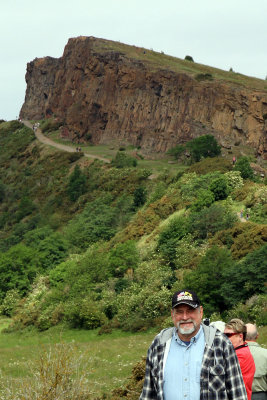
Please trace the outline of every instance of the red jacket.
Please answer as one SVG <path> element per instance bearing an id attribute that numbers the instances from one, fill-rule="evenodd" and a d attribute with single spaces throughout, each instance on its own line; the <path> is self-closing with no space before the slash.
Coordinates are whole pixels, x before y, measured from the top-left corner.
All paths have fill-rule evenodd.
<path id="1" fill-rule="evenodd" d="M 244 344 L 235 348 L 241 369 L 242 374 L 246 389 L 247 393 L 248 400 L 251 400 L 252 390 L 252 384 L 255 372 L 255 365 L 253 357 L 251 353 L 247 344 L 247 343 Z"/>

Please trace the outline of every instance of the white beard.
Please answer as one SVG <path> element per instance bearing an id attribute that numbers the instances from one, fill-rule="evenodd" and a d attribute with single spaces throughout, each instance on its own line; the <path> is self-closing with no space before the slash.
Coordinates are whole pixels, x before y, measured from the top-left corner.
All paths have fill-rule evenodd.
<path id="1" fill-rule="evenodd" d="M 193 324 L 193 327 L 185 329 L 184 330 L 183 326 L 184 325 L 180 326 L 181 325 L 182 321 L 181 321 L 177 322 L 177 328 L 178 332 L 179 332 L 183 335 L 189 335 L 193 333 L 196 329 L 196 323 L 194 321 L 190 320 L 189 320 L 185 322 L 188 322 L 189 322 Z M 186 321 L 184 321 L 182 322 L 184 322 Z"/>

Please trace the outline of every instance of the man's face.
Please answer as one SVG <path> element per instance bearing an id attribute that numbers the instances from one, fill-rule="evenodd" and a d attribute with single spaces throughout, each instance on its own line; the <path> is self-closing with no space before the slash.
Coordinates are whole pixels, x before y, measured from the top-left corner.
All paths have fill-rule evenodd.
<path id="1" fill-rule="evenodd" d="M 179 337 L 183 340 L 190 340 L 194 336 L 195 336 L 198 331 L 199 330 L 203 314 L 203 310 L 201 306 L 196 309 L 185 304 L 180 304 L 173 309 L 171 314 L 173 322 L 177 329 Z"/>
<path id="2" fill-rule="evenodd" d="M 224 331 L 225 334 L 229 334 L 229 336 L 228 336 L 233 345 L 234 349 L 235 348 L 243 344 L 244 343 L 243 338 L 243 334 L 241 333 L 237 333 L 235 332 L 231 329 L 226 327 Z"/>

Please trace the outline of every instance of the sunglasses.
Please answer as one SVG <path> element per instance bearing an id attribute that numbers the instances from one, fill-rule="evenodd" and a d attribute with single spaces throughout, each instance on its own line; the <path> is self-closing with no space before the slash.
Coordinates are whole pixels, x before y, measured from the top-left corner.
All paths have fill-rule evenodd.
<path id="1" fill-rule="evenodd" d="M 240 334 L 236 332 L 232 333 L 225 333 L 223 334 L 229 338 L 235 335 L 236 335 Z"/>

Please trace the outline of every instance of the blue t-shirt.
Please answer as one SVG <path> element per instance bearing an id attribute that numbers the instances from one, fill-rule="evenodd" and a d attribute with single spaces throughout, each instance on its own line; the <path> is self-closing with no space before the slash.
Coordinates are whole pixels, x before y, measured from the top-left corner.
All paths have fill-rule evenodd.
<path id="1" fill-rule="evenodd" d="M 164 396 L 164 400 L 200 400 L 200 378 L 201 368 L 205 344 L 203 328 L 201 326 L 198 332 L 189 342 L 184 342 L 178 337 L 176 329 L 172 338 L 168 355 L 164 371 L 164 381 L 163 386 Z"/>

